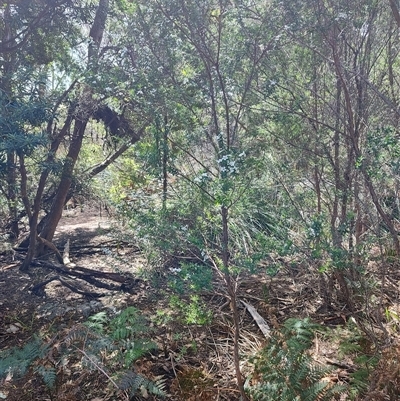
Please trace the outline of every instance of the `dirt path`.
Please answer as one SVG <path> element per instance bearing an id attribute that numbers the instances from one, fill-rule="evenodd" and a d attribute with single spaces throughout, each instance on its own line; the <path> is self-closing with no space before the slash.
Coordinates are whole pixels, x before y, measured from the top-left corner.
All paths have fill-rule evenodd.
<path id="1" fill-rule="evenodd" d="M 29 274 L 21 274 L 18 269 L 18 260 L 11 254 L 1 255 L 0 262 L 0 325 L 1 331 L 0 346 L 19 344 L 24 337 L 24 331 L 31 332 L 28 330 L 18 329 L 19 325 L 11 326 L 19 321 L 24 322 L 36 320 L 47 321 L 53 320 L 68 314 L 75 319 L 85 318 L 91 314 L 105 308 L 112 308 L 113 310 L 129 303 L 132 295 L 124 293 L 113 293 L 103 290 L 104 296 L 97 300 L 88 300 L 66 288 L 56 281 L 46 284 L 45 294 L 42 298 L 32 294 L 29 288 L 55 274 L 51 270 L 31 266 Z M 114 240 L 112 233 L 112 224 L 110 220 L 101 216 L 94 211 L 84 213 L 68 211 L 61 220 L 55 236 L 55 243 L 61 251 L 67 239 L 70 239 L 71 257 L 71 262 L 88 269 L 108 271 L 126 271 L 133 274 L 141 264 L 141 259 L 136 250 L 129 248 L 119 248 L 117 258 L 112 249 L 107 249 L 107 244 Z"/>

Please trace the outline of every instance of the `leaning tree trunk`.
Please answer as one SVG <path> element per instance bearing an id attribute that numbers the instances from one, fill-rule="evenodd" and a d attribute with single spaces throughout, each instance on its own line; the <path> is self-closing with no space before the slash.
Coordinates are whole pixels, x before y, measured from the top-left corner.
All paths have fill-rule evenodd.
<path id="1" fill-rule="evenodd" d="M 20 268 L 21 271 L 27 271 L 36 253 L 36 249 L 37 237 L 39 229 L 39 215 L 41 204 L 43 194 L 49 173 L 50 173 L 50 169 L 47 167 L 42 172 L 39 180 L 38 187 L 34 200 L 31 215 L 29 210 L 26 211 L 28 216 L 30 216 L 29 223 L 30 234 L 27 240 L 28 250 L 27 254 Z M 47 166 L 51 165 L 54 160 L 55 155 L 63 138 L 69 130 L 72 123 L 72 114 L 69 113 L 63 127 L 53 139 L 45 164 Z M 50 121 L 46 130 L 50 133 L 52 125 Z M 72 89 L 71 85 L 70 89 Z"/>
<path id="2" fill-rule="evenodd" d="M 74 130 L 59 185 L 47 220 L 40 234 L 40 237 L 50 242 L 52 241 L 58 224 L 61 217 L 66 199 L 72 182 L 73 172 L 79 153 L 81 149 L 86 127 L 96 108 L 96 101 L 94 101 L 90 90 L 85 88 L 80 100 L 79 109 L 82 110 L 75 118 L 75 123 Z M 102 40 L 109 7 L 109 0 L 99 0 L 99 4 L 96 13 L 90 32 L 91 41 L 88 51 L 88 68 L 94 67 Z M 43 253 L 44 248 L 44 244 L 40 243 L 38 250 L 38 254 Z"/>
<path id="3" fill-rule="evenodd" d="M 61 179 L 46 222 L 40 234 L 40 237 L 50 242 L 52 241 L 58 224 L 63 212 L 65 202 L 72 182 L 73 172 L 78 156 L 82 146 L 82 143 L 88 119 L 88 118 L 82 120 L 76 119 L 73 133 L 69 149 L 62 173 Z M 40 243 L 38 250 L 38 254 L 42 253 L 44 249 L 43 243 Z"/>

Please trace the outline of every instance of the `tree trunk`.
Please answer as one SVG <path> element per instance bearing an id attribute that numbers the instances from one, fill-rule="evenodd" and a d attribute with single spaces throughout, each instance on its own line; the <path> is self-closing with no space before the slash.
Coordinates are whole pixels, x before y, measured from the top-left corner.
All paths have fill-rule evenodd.
<path id="1" fill-rule="evenodd" d="M 400 28 L 400 14 L 399 9 L 397 5 L 395 0 L 389 0 L 390 5 L 392 10 L 393 15 L 399 28 Z"/>
<path id="2" fill-rule="evenodd" d="M 6 166 L 7 198 L 9 213 L 11 220 L 9 227 L 9 231 L 14 239 L 18 238 L 19 234 L 17 202 L 17 193 L 16 156 L 15 151 L 8 151 L 6 155 Z M 7 102 L 13 97 L 12 76 L 16 68 L 16 63 L 15 54 L 11 53 L 8 53 L 3 56 L 3 60 L 1 63 L 3 72 L 0 78 L 0 89 L 5 96 L 5 101 Z M 10 5 L 8 3 L 4 10 L 4 15 L 3 19 L 4 27 L 4 50 L 12 47 L 14 43 L 13 38 L 12 18 Z"/>
<path id="3" fill-rule="evenodd" d="M 50 242 L 52 241 L 58 224 L 63 212 L 65 201 L 72 182 L 73 172 L 82 144 L 83 139 L 88 120 L 88 117 L 82 120 L 77 118 L 75 121 L 74 131 L 72 137 L 71 142 L 62 173 L 61 179 L 47 220 L 40 234 L 41 237 Z M 43 253 L 44 247 L 44 243 L 41 243 L 38 252 L 39 254 Z"/>
<path id="4" fill-rule="evenodd" d="M 248 399 L 244 389 L 244 383 L 240 368 L 239 340 L 240 330 L 240 323 L 239 312 L 237 302 L 237 286 L 232 277 L 229 271 L 229 236 L 228 219 L 229 211 L 226 206 L 221 206 L 222 230 L 222 237 L 221 241 L 222 245 L 222 252 L 223 274 L 227 289 L 230 299 L 230 303 L 234 325 L 234 361 L 237 384 L 241 397 L 241 401 L 247 401 Z"/>
<path id="5" fill-rule="evenodd" d="M 27 271 L 36 253 L 37 236 L 39 231 L 38 222 L 41 202 L 46 182 L 50 171 L 47 167 L 42 173 L 39 180 L 38 189 L 37 189 L 29 222 L 29 227 L 30 231 L 28 243 L 29 245 L 27 254 L 20 268 L 21 271 Z M 62 140 L 68 131 L 72 122 L 72 115 L 69 114 L 65 122 L 63 127 L 53 140 L 45 163 L 48 167 L 54 160 L 54 156 Z M 51 124 L 48 127 L 48 132 L 51 132 Z"/>
<path id="6" fill-rule="evenodd" d="M 9 230 L 13 239 L 18 238 L 19 234 L 18 219 L 17 200 L 16 189 L 17 185 L 16 172 L 16 156 L 15 152 L 11 151 L 7 153 L 7 159 L 6 163 L 7 169 L 7 198 L 9 213 L 11 220 L 11 222 L 9 226 Z"/>

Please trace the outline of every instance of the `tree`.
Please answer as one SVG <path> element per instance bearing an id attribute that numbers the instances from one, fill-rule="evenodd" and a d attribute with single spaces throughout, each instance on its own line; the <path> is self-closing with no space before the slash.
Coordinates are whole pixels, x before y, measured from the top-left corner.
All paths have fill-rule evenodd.
<path id="1" fill-rule="evenodd" d="M 124 89 L 115 77 L 123 70 L 116 68 L 119 59 L 114 58 L 122 50 L 117 46 L 113 46 L 107 36 L 107 46 L 102 45 L 109 9 L 108 1 L 99 1 L 98 7 L 66 1 L 56 3 L 52 2 L 51 7 L 32 1 L 7 4 L 3 10 L 1 27 L 5 33 L 0 54 L 2 66 L 1 88 L 3 139 L 4 145 L 1 150 L 5 160 L 3 167 L 5 183 L 3 193 L 7 196 L 12 223 L 10 227 L 14 237 L 18 237 L 18 221 L 21 216 L 19 198 L 23 201 L 23 205 L 30 222 L 29 250 L 21 269 L 26 270 L 35 254 L 40 253 L 51 242 L 65 203 L 69 196 L 74 170 L 89 119 L 101 120 L 113 139 L 120 142 L 116 149 L 102 162 L 87 173 L 89 179 L 102 171 L 139 138 L 146 124 L 135 117 L 130 108 L 122 105 L 116 98 L 109 100 L 111 107 L 106 103 L 116 91 L 111 90 L 109 79 L 114 87 L 119 85 L 121 97 Z M 29 188 L 33 171 L 26 171 L 25 158 L 32 156 L 32 150 L 38 153 L 44 161 L 34 164 L 39 170 L 38 185 L 33 200 Z M 86 58 L 82 53 L 82 41 L 87 40 L 79 23 L 89 24 L 93 12 L 93 21 L 90 31 Z M 52 199 L 50 211 L 39 226 L 39 210 L 46 208 L 45 199 Z M 56 178 L 60 171 L 59 184 L 53 194 L 49 193 L 48 177 Z M 69 148 L 63 161 L 60 145 L 67 142 Z M 41 142 L 35 141 L 35 136 L 28 134 L 30 130 L 40 131 Z M 111 72 L 100 77 L 100 71 L 102 67 Z M 135 118 L 140 126 L 136 131 L 133 127 Z M 32 111 L 27 111 L 28 105 L 32 105 Z M 29 152 L 25 143 L 30 144 Z M 38 250 L 36 240 L 40 241 Z M 33 113 L 37 113 L 33 122 Z"/>
<path id="2" fill-rule="evenodd" d="M 3 110 L 9 113 L 4 118 L 10 120 L 11 116 L 12 105 L 26 97 L 33 96 L 35 91 L 37 95 L 43 95 L 43 72 L 48 64 L 57 59 L 61 61 L 64 56 L 56 53 L 56 49 L 59 51 L 67 48 L 67 39 L 73 44 L 76 33 L 70 19 L 63 18 L 66 14 L 70 14 L 76 17 L 74 4 L 70 1 L 46 2 L 27 1 L 25 2 L 9 2 L 1 7 L 0 31 L 3 39 L 0 44 L 0 67 L 1 73 L 0 84 L 1 98 Z M 4 189 L 8 202 L 11 221 L 9 229 L 15 239 L 19 233 L 18 226 L 17 156 L 14 150 L 9 149 L 6 154 L 5 179 L 6 184 Z M 24 81 L 30 82 L 31 86 L 23 86 Z"/>
<path id="3" fill-rule="evenodd" d="M 253 198 L 257 193 L 253 188 L 258 172 L 254 159 L 261 150 L 253 141 L 257 141 L 256 114 L 250 109 L 258 100 L 252 92 L 265 83 L 266 78 L 261 78 L 260 72 L 269 56 L 277 47 L 277 35 L 267 24 L 273 12 L 262 4 L 252 7 L 241 1 L 233 3 L 221 0 L 201 2 L 189 1 L 164 1 L 138 2 L 135 10 L 136 18 L 131 19 L 132 40 L 128 45 L 143 86 L 143 96 L 151 107 L 161 148 L 160 157 L 163 182 L 163 199 L 158 217 L 162 220 L 153 225 L 164 244 L 170 236 L 179 240 L 179 247 L 188 246 L 207 265 L 212 267 L 223 280 L 231 307 L 234 326 L 234 356 L 237 382 L 243 399 L 247 399 L 239 364 L 239 316 L 237 294 L 244 261 L 250 266 L 258 256 L 252 253 L 254 235 L 268 236 L 270 232 L 263 232 L 263 222 L 254 222 L 254 232 L 244 223 L 239 227 L 237 222 L 248 205 L 259 200 Z M 167 171 L 181 178 L 182 185 L 177 198 L 171 196 L 167 201 L 165 196 Z M 188 224 L 188 238 L 181 238 L 180 219 Z M 166 234 L 162 227 L 179 230 L 175 235 Z M 264 212 L 260 212 L 259 220 L 264 219 Z"/>
<path id="4" fill-rule="evenodd" d="M 48 157 L 50 162 L 59 143 L 59 139 L 69 128 L 73 122 L 74 126 L 68 151 L 65 160 L 60 179 L 50 211 L 40 232 L 40 241 L 39 254 L 44 248 L 52 240 L 63 210 L 71 186 L 74 168 L 80 151 L 88 122 L 90 118 L 97 118 L 102 120 L 115 136 L 124 136 L 128 138 L 124 144 L 111 156 L 99 166 L 97 166 L 89 173 L 89 177 L 99 173 L 105 168 L 133 143 L 140 139 L 140 129 L 138 133 L 132 129 L 128 120 L 123 116 L 118 114 L 107 106 L 101 104 L 95 97 L 95 93 L 89 85 L 83 85 L 82 89 L 77 93 L 76 98 L 70 108 L 63 128 L 53 142 Z M 87 70 L 95 74 L 99 72 L 100 55 L 101 47 L 109 9 L 109 0 L 100 0 L 90 32 L 90 42 L 88 47 Z M 37 211 L 30 225 L 30 239 L 28 255 L 21 267 L 22 270 L 26 270 L 36 250 L 35 242 L 37 227 Z M 36 195 L 35 201 L 39 202 L 42 196 L 43 185 L 39 185 L 39 190 Z M 39 183 L 46 182 L 48 171 L 44 170 Z"/>
<path id="5" fill-rule="evenodd" d="M 299 2 L 281 5 L 283 18 L 281 24 L 285 24 L 286 54 L 280 53 L 277 60 L 282 77 L 277 84 L 278 92 L 267 98 L 265 109 L 270 110 L 272 105 L 276 112 L 276 127 L 282 126 L 279 142 L 284 144 L 278 154 L 285 155 L 290 160 L 298 159 L 297 168 L 303 175 L 294 187 L 293 199 L 299 190 L 302 194 L 312 189 L 316 200 L 302 207 L 302 214 L 315 238 L 313 255 L 322 257 L 322 265 L 327 266 L 326 257 L 330 260 L 333 275 L 339 282 L 348 306 L 352 308 L 351 291 L 346 282 L 357 279 L 362 263 L 360 258 L 368 236 L 380 237 L 382 225 L 389 231 L 394 248 L 398 251 L 399 242 L 394 220 L 384 203 L 385 195 L 394 183 L 395 170 L 386 163 L 379 163 L 377 159 L 387 160 L 388 153 L 396 154 L 396 147 L 388 136 L 382 135 L 381 124 L 388 128 L 396 126 L 397 114 L 397 101 L 391 94 L 390 86 L 394 84 L 393 67 L 394 57 L 390 45 L 394 39 L 387 4 L 373 1 L 361 1 L 350 4 L 338 1 L 329 5 L 322 1 L 313 3 Z M 381 143 L 378 157 L 376 141 L 384 141 L 383 136 L 393 144 L 388 147 Z M 330 233 L 324 236 L 320 226 L 326 218 Z M 287 179 L 293 183 L 293 173 Z M 321 248 L 321 240 L 326 243 Z"/>

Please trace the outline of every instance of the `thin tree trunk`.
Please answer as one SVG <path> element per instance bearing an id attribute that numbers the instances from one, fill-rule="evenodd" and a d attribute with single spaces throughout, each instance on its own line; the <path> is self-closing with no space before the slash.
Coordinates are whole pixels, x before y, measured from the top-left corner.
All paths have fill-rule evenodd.
<path id="1" fill-rule="evenodd" d="M 38 222 L 42 198 L 48 176 L 50 172 L 48 166 L 42 173 L 40 177 L 33 205 L 32 214 L 29 221 L 29 228 L 30 230 L 28 252 L 20 268 L 21 271 L 27 271 L 36 253 L 36 249 L 38 230 Z M 65 122 L 63 127 L 53 140 L 46 161 L 45 165 L 49 166 L 54 160 L 55 154 L 62 140 L 70 128 L 72 121 L 72 114 L 69 114 Z M 47 129 L 51 132 L 51 125 L 49 125 Z"/>
<path id="2" fill-rule="evenodd" d="M 244 383 L 240 368 L 239 340 L 240 330 L 240 322 L 237 301 L 237 287 L 233 280 L 229 271 L 229 236 L 228 219 L 229 211 L 226 206 L 221 206 L 222 228 L 222 251 L 223 273 L 229 296 L 230 296 L 230 304 L 233 318 L 234 326 L 234 360 L 235 370 L 238 388 L 240 392 L 242 401 L 249 401 L 244 389 Z"/>
<path id="3" fill-rule="evenodd" d="M 168 193 L 168 130 L 167 125 L 168 121 L 167 116 L 165 116 L 163 129 L 162 146 L 162 175 L 163 185 L 162 200 L 162 204 L 163 210 L 166 210 L 167 201 Z"/>
<path id="4" fill-rule="evenodd" d="M 18 238 L 19 234 L 18 219 L 17 196 L 17 177 L 16 172 L 17 168 L 16 163 L 16 155 L 14 151 L 8 151 L 6 155 L 6 166 L 7 198 L 9 213 L 11 221 L 9 228 L 13 238 Z M 15 54 L 11 53 L 6 53 L 2 62 L 3 72 L 0 78 L 0 89 L 6 96 L 6 101 L 12 98 L 13 94 L 12 81 L 12 75 L 14 74 L 16 67 L 16 63 Z M 6 50 L 14 45 L 13 37 L 12 18 L 10 4 L 5 5 L 3 20 L 4 26 L 4 49 Z"/>
<path id="5" fill-rule="evenodd" d="M 98 174 L 103 171 L 111 164 L 121 155 L 132 146 L 135 142 L 139 141 L 144 131 L 144 127 L 139 130 L 135 136 L 132 136 L 130 140 L 122 145 L 118 150 L 105 160 L 101 163 L 90 169 L 89 176 L 89 178 L 92 178 Z"/>
<path id="6" fill-rule="evenodd" d="M 400 14 L 399 9 L 397 5 L 395 0 L 389 0 L 390 5 L 392 10 L 393 15 L 399 28 L 400 28 Z"/>

